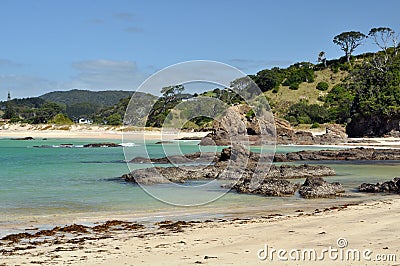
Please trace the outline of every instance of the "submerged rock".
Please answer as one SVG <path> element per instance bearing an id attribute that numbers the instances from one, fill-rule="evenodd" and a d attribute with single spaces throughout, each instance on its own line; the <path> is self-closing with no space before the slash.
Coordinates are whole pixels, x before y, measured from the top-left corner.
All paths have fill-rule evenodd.
<path id="1" fill-rule="evenodd" d="M 330 183 L 326 181 L 321 177 L 307 177 L 307 178 L 302 186 L 300 187 L 299 192 L 300 195 L 305 198 L 328 198 L 335 197 L 339 195 L 339 193 L 345 193 L 344 189 L 342 185 L 336 182 Z"/>
<path id="2" fill-rule="evenodd" d="M 19 138 L 13 138 L 10 140 L 34 140 L 34 138 L 32 137 L 23 137 Z"/>

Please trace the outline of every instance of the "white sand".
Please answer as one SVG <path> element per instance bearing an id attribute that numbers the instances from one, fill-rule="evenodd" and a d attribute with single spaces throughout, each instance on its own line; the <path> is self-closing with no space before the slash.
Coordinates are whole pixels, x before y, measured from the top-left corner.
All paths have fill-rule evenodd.
<path id="1" fill-rule="evenodd" d="M 175 131 L 163 132 L 159 129 L 147 129 L 144 131 L 141 129 L 136 129 L 128 127 L 118 126 L 79 125 L 64 126 L 48 125 L 44 124 L 40 125 L 18 124 L 7 124 L 0 127 L 0 138 L 21 138 L 25 137 L 42 138 L 75 138 L 108 139 L 128 139 L 140 139 L 144 138 L 149 139 L 156 139 L 160 140 L 177 139 L 185 137 L 203 137 L 209 132 L 195 132 Z"/>
<path id="2" fill-rule="evenodd" d="M 88 240 L 83 243 L 74 244 L 70 243 L 40 245 L 31 249 L 16 251 L 14 255 L 2 255 L 2 262 L 6 265 L 12 265 L 35 262 L 43 265 L 60 264 L 87 265 L 195 265 L 199 264 L 214 265 L 355 265 L 395 265 L 395 262 L 379 263 L 375 261 L 367 261 L 361 257 L 360 261 L 342 261 L 332 260 L 326 255 L 323 262 L 319 261 L 279 261 L 275 253 L 275 258 L 272 262 L 268 260 L 264 261 L 257 258 L 258 251 L 268 245 L 269 249 L 284 249 L 288 251 L 292 249 L 315 249 L 319 257 L 321 251 L 330 247 L 338 249 L 337 242 L 338 238 L 345 238 L 349 245 L 341 250 L 357 249 L 363 252 L 367 249 L 372 250 L 371 259 L 380 254 L 395 254 L 400 260 L 400 236 L 399 232 L 400 210 L 400 196 L 393 196 L 393 200 L 389 200 L 366 203 L 356 206 L 350 206 L 341 210 L 332 210 L 311 215 L 284 217 L 269 219 L 255 219 L 248 221 L 239 220 L 235 221 L 203 223 L 184 228 L 184 232 L 175 233 L 167 230 L 146 229 L 142 231 L 130 231 L 107 233 L 110 238 L 97 240 Z"/>

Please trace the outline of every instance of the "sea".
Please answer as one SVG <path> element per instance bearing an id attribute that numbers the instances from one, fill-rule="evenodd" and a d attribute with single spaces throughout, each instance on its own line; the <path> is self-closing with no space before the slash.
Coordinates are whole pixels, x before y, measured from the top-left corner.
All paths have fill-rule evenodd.
<path id="1" fill-rule="evenodd" d="M 315 161 L 306 163 L 325 165 L 335 168 L 337 175 L 324 178 L 331 182 L 340 182 L 346 190 L 346 196 L 333 199 L 303 199 L 298 194 L 288 197 L 267 197 L 258 195 L 240 194 L 222 188 L 220 182 L 194 181 L 178 185 L 173 183 L 144 187 L 122 180 L 121 176 L 133 169 L 151 167 L 150 164 L 130 164 L 126 162 L 134 157 L 148 154 L 152 158 L 159 158 L 165 156 L 165 147 L 172 145 L 179 148 L 175 152 L 186 154 L 201 151 L 215 151 L 214 147 L 199 147 L 199 141 L 176 141 L 162 145 L 153 140 L 124 143 L 120 140 L 110 140 L 115 143 L 124 145 L 124 147 L 109 147 L 85 148 L 84 144 L 104 142 L 104 139 L 51 139 L 17 140 L 2 138 L 0 144 L 0 236 L 30 228 L 49 228 L 53 226 L 77 223 L 89 225 L 109 220 L 120 219 L 135 221 L 143 223 L 152 223 L 163 220 L 192 220 L 225 219 L 237 217 L 258 217 L 273 214 L 289 214 L 299 210 L 308 211 L 342 204 L 355 203 L 376 199 L 389 199 L 391 195 L 376 195 L 357 192 L 357 187 L 364 182 L 374 183 L 391 179 L 399 175 L 400 161 Z M 276 153 L 283 153 L 302 150 L 334 149 L 333 147 L 297 146 L 276 146 Z M 297 179 L 291 181 L 301 183 L 305 179 Z M 257 152 L 260 148 L 254 147 L 253 151 Z M 170 149 L 169 154 L 174 153 L 174 149 Z M 129 153 L 129 158 L 124 157 Z M 129 152 L 124 151 L 129 148 Z"/>

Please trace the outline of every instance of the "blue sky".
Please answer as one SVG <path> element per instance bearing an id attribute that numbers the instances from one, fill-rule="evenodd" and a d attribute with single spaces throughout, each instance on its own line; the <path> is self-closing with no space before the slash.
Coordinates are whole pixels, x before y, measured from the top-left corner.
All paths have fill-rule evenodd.
<path id="1" fill-rule="evenodd" d="M 149 75 L 169 65 L 189 60 L 215 60 L 234 66 L 249 74 L 253 74 L 262 69 L 277 66 L 284 67 L 299 61 L 315 62 L 318 54 L 322 49 L 330 59 L 342 56 L 342 51 L 332 41 L 334 36 L 344 31 L 356 30 L 367 33 L 371 27 L 388 26 L 400 33 L 399 15 L 400 0 L 373 1 L 369 0 L 305 1 L 288 0 L 272 1 L 215 1 L 185 1 L 71 0 L 0 0 L 0 99 L 5 98 L 9 89 L 14 97 L 37 96 L 49 91 L 77 88 L 95 90 L 116 89 L 135 90 Z M 377 50 L 368 42 L 355 53 Z"/>

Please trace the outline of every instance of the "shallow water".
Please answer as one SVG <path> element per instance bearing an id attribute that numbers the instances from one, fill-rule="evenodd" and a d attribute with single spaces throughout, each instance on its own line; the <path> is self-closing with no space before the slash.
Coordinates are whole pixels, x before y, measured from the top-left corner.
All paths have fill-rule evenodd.
<path id="1" fill-rule="evenodd" d="M 184 185 L 191 188 L 182 192 L 182 187 L 172 184 L 156 185 L 151 188 L 158 196 L 165 197 L 179 203 L 203 202 L 207 199 L 221 198 L 208 204 L 195 207 L 185 207 L 173 206 L 156 199 L 137 186 L 120 180 L 120 176 L 129 171 L 122 148 L 81 148 L 82 144 L 101 142 L 105 140 L 61 139 L 53 139 L 28 141 L 0 139 L 0 234 L 30 223 L 46 224 L 78 222 L 93 222 L 104 219 L 123 218 L 147 221 L 161 220 L 170 217 L 183 219 L 214 218 L 241 214 L 245 215 L 289 212 L 298 209 L 313 209 L 331 205 L 377 198 L 383 196 L 355 193 L 356 187 L 363 182 L 376 182 L 390 179 L 399 175 L 400 162 L 313 162 L 311 163 L 332 166 L 337 172 L 337 176 L 325 178 L 330 181 L 337 181 L 343 184 L 349 197 L 333 199 L 304 200 L 297 195 L 292 197 L 278 198 L 239 194 L 231 192 L 224 195 L 219 182 L 208 183 L 203 181 L 190 182 Z M 145 146 L 151 157 L 164 157 L 162 146 L 152 141 L 148 141 Z M 183 153 L 190 153 L 199 151 L 198 141 L 180 141 L 179 144 Z M 144 156 L 144 146 L 139 143 L 130 145 L 127 159 L 136 156 Z M 278 146 L 276 152 L 286 152 L 306 149 L 310 147 Z M 179 153 L 175 145 L 170 145 L 169 154 Z M 76 148 L 61 148 L 59 144 L 73 144 Z M 40 145 L 53 146 L 55 148 L 33 148 Z M 202 147 L 202 151 L 213 151 L 210 147 Z M 130 165 L 131 168 L 144 167 L 148 165 Z M 311 149 L 321 149 L 316 146 Z M 304 182 L 301 179 L 294 182 Z"/>

